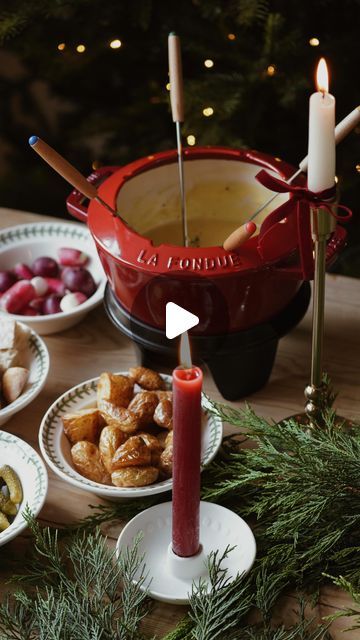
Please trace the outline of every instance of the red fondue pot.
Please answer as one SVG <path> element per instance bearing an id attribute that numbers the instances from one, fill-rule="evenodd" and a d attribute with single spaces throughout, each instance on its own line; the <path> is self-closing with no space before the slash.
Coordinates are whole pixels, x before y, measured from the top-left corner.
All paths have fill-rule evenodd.
<path id="1" fill-rule="evenodd" d="M 81 194 L 74 190 L 66 201 L 70 213 L 88 224 L 110 285 L 121 305 L 140 321 L 160 329 L 165 329 L 165 302 L 173 301 L 199 316 L 200 322 L 192 333 L 214 335 L 226 332 L 237 332 L 265 322 L 280 313 L 295 296 L 303 280 L 298 257 L 297 215 L 290 216 L 267 233 L 260 253 L 258 236 L 249 239 L 237 252 L 226 252 L 221 245 L 228 233 L 247 219 L 272 193 L 256 182 L 255 176 L 261 168 L 266 168 L 285 180 L 294 172 L 294 168 L 278 159 L 258 152 L 213 147 L 185 149 L 185 176 L 190 234 L 192 224 L 206 244 L 213 230 L 214 240 L 209 246 L 185 247 L 168 243 L 168 234 L 181 230 L 177 158 L 176 150 L 159 153 L 136 161 L 126 166 L 102 168 L 91 175 L 89 180 L 100 184 L 99 195 L 120 213 L 129 226 L 111 214 L 94 199 L 87 207 Z M 345 241 L 346 232 L 338 225 L 328 245 L 327 255 L 329 265 Z M 277 206 L 288 198 L 288 194 L 277 197 Z M 258 223 L 270 212 L 266 210 Z"/>

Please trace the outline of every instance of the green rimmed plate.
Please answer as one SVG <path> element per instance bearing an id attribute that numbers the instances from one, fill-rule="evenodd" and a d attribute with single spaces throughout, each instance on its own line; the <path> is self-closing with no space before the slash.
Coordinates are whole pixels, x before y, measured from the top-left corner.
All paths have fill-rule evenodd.
<path id="1" fill-rule="evenodd" d="M 0 230 L 0 270 L 12 269 L 16 263 L 25 263 L 29 265 L 37 258 L 41 256 L 48 256 L 58 259 L 58 250 L 62 247 L 76 248 L 88 255 L 89 259 L 86 267 L 91 273 L 97 285 L 97 289 L 93 295 L 80 305 L 69 311 L 41 316 L 24 316 L 17 314 L 10 314 L 13 319 L 24 322 L 42 336 L 66 330 L 81 321 L 91 309 L 101 304 L 103 298 L 106 279 L 92 236 L 85 225 L 71 222 L 60 222 L 54 221 L 23 224 Z"/>
<path id="2" fill-rule="evenodd" d="M 42 420 L 39 433 L 39 441 L 41 452 L 50 468 L 62 479 L 79 488 L 109 499 L 139 498 L 164 492 L 171 490 L 173 480 L 169 479 L 143 487 L 131 488 L 123 488 L 96 483 L 80 475 L 75 469 L 72 464 L 70 452 L 70 445 L 63 431 L 61 418 L 65 413 L 80 410 L 96 405 L 96 389 L 99 378 L 97 377 L 77 385 L 58 398 L 49 409 Z M 202 405 L 203 410 L 202 429 L 202 468 L 210 463 L 215 456 L 222 442 L 223 430 L 222 422 L 216 417 L 209 413 L 207 400 L 203 396 Z M 168 388 L 171 388 L 171 376 L 161 375 L 167 384 Z M 118 372 L 126 376 L 128 372 Z"/>
<path id="3" fill-rule="evenodd" d="M 16 516 L 11 525 L 0 534 L 0 546 L 4 545 L 19 534 L 27 526 L 25 521 L 22 516 L 23 511 L 27 505 L 32 512 L 36 517 L 42 508 L 46 498 L 48 486 L 48 480 L 46 468 L 39 454 L 29 445 L 18 437 L 0 430 L 0 467 L 5 464 L 9 465 L 17 474 L 21 482 L 23 493 L 23 499 Z"/>
<path id="4" fill-rule="evenodd" d="M 27 347 L 22 353 L 21 360 L 21 365 L 29 369 L 29 377 L 24 390 L 20 396 L 13 402 L 0 410 L 0 425 L 4 424 L 16 413 L 28 405 L 39 395 L 45 384 L 48 375 L 50 363 L 48 350 L 43 340 L 31 329 L 27 328 L 29 332 L 28 338 Z M 26 329 L 24 323 L 19 323 Z M 0 314 L 0 323 L 1 318 L 4 314 Z"/>

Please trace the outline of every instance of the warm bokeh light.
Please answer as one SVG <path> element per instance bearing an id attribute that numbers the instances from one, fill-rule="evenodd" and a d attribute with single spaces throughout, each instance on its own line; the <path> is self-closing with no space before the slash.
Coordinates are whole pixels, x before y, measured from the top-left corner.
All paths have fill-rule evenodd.
<path id="1" fill-rule="evenodd" d="M 166 85 L 167 92 L 168 91 L 170 91 L 171 87 L 171 85 L 169 81 Z"/>
<path id="2" fill-rule="evenodd" d="M 111 41 L 109 45 L 111 49 L 117 49 L 121 47 L 122 46 L 122 42 L 119 39 L 115 39 Z"/>
<path id="3" fill-rule="evenodd" d="M 194 146 L 196 142 L 196 137 L 193 135 L 191 134 L 187 136 L 187 142 L 189 146 Z"/>
<path id="4" fill-rule="evenodd" d="M 181 334 L 180 343 L 180 365 L 188 369 L 192 367 L 192 363 L 190 346 L 189 337 L 187 331 Z"/>
<path id="5" fill-rule="evenodd" d="M 65 49 L 66 45 L 65 43 L 59 43 L 57 47 L 57 48 L 59 51 L 63 51 Z"/>
<path id="6" fill-rule="evenodd" d="M 236 39 L 236 35 L 233 33 L 229 33 L 227 36 L 230 41 L 234 41 Z"/>
<path id="7" fill-rule="evenodd" d="M 212 116 L 214 112 L 214 109 L 211 107 L 206 107 L 205 109 L 204 107 L 202 114 L 206 117 Z"/>
<path id="8" fill-rule="evenodd" d="M 320 42 L 320 41 L 317 37 L 313 37 L 309 39 L 309 44 L 314 47 L 319 46 Z"/>
<path id="9" fill-rule="evenodd" d="M 317 70 L 316 77 L 317 90 L 321 92 L 325 93 L 329 91 L 329 78 L 327 66 L 325 58 L 321 58 L 318 64 Z"/>
<path id="10" fill-rule="evenodd" d="M 120 38 L 115 38 L 115 40 L 111 40 L 109 47 L 112 49 L 120 49 L 120 48 L 122 44 L 121 40 L 118 39 Z"/>
<path id="11" fill-rule="evenodd" d="M 214 65 L 214 61 L 210 59 L 206 59 L 204 62 L 204 66 L 207 68 L 212 68 Z"/>
<path id="12" fill-rule="evenodd" d="M 267 75 L 272 76 L 276 73 L 276 66 L 274 65 L 269 65 L 267 68 Z"/>
<path id="13" fill-rule="evenodd" d="M 80 44 L 76 47 L 76 51 L 79 53 L 81 53 L 85 52 L 86 48 L 85 45 L 81 44 Z"/>
<path id="14" fill-rule="evenodd" d="M 359 162 L 356 166 L 357 173 L 358 171 L 360 174 L 360 164 Z"/>

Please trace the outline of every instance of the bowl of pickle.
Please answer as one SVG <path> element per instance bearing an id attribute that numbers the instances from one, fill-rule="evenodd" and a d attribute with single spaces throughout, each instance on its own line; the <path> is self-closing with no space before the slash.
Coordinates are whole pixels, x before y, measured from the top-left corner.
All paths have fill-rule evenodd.
<path id="1" fill-rule="evenodd" d="M 34 517 L 38 515 L 45 501 L 48 487 L 48 480 L 46 468 L 40 457 L 32 447 L 24 441 L 13 435 L 0 430 L 0 547 L 14 538 L 26 528 L 27 524 L 23 516 L 25 509 L 31 512 Z"/>

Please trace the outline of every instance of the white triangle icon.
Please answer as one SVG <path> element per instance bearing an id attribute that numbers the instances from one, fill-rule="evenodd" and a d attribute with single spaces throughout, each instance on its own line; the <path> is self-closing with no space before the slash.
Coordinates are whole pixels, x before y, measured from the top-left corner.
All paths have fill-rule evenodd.
<path id="1" fill-rule="evenodd" d="M 172 339 L 176 337 L 199 324 L 199 318 L 180 306 L 172 302 L 168 302 L 166 305 L 166 336 L 168 339 Z"/>

